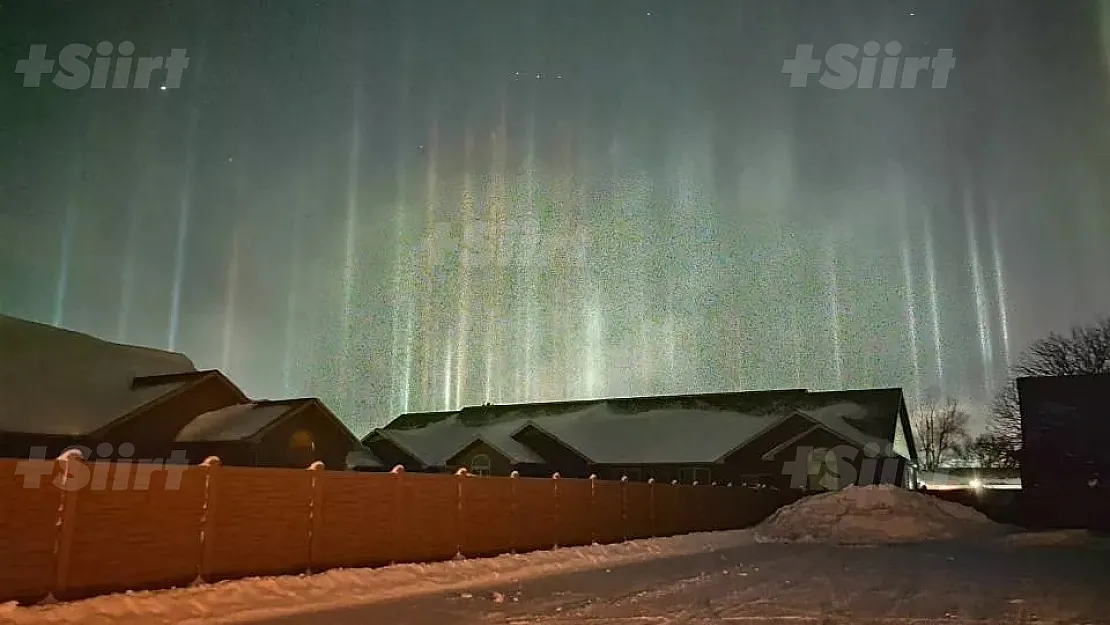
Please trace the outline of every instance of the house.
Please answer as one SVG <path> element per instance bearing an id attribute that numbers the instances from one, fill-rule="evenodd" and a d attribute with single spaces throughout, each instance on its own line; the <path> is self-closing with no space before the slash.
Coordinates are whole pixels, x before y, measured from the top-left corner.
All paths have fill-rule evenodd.
<path id="1" fill-rule="evenodd" d="M 209 456 L 218 456 L 225 465 L 296 468 L 305 468 L 318 461 L 334 470 L 345 470 L 348 465 L 348 455 L 359 446 L 359 441 L 350 431 L 322 402 L 314 397 L 275 401 L 258 401 L 228 406 L 199 415 L 182 428 L 174 440 L 174 447 L 185 451 L 189 463 L 197 463 Z"/>
<path id="2" fill-rule="evenodd" d="M 54 457 L 70 446 L 82 446 L 93 459 L 125 457 L 136 459 L 169 458 L 176 433 L 199 414 L 247 401 L 242 391 L 218 371 L 198 371 L 187 357 L 177 353 L 107 342 L 88 335 L 0 315 L 0 457 Z"/>
<path id="3" fill-rule="evenodd" d="M 913 486 L 916 455 L 901 389 L 813 393 L 805 390 L 770 391 L 472 407 L 455 412 L 406 414 L 364 437 L 363 445 L 386 465 L 399 464 L 416 471 L 468 469 L 471 473 L 501 475 L 516 471 L 523 475 L 549 475 L 556 471 L 565 477 L 584 477 L 594 474 L 603 479 L 612 479 L 763 484 L 817 489 L 838 488 L 849 484 L 882 482 Z"/>

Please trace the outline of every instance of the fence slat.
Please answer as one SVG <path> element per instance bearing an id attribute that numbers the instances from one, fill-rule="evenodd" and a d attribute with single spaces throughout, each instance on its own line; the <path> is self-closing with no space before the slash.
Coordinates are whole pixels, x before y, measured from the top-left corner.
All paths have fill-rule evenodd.
<path id="1" fill-rule="evenodd" d="M 35 602 L 47 596 L 55 586 L 56 547 L 63 493 L 52 483 L 60 474 L 61 466 L 53 461 L 37 460 L 0 460 L 0 603 L 11 601 Z"/>

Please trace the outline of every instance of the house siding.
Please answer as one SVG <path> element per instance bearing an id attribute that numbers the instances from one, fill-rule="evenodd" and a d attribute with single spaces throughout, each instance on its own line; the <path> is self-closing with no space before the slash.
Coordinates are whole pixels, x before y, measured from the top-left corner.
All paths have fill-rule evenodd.
<path id="1" fill-rule="evenodd" d="M 709 482 L 727 483 L 724 467 L 718 464 L 710 463 L 678 463 L 674 464 L 649 464 L 633 465 L 629 464 L 613 465 L 593 465 L 592 472 L 597 475 L 599 479 L 618 480 L 628 474 L 630 481 L 646 481 L 652 479 L 659 483 L 670 483 L 676 481 L 683 482 L 683 469 L 699 469 L 709 471 L 710 477 Z M 634 475 L 629 475 L 629 470 L 640 473 L 638 478 Z"/>
<path id="2" fill-rule="evenodd" d="M 92 449 L 94 445 L 89 445 L 90 441 L 87 437 L 73 436 L 63 436 L 16 433 L 0 433 L 0 457 L 7 458 L 27 459 L 31 457 L 49 459 L 55 458 L 68 448 L 81 446 Z M 32 453 L 40 448 L 45 448 L 44 453 Z"/>
<path id="3" fill-rule="evenodd" d="M 208 375 L 173 394 L 160 399 L 138 414 L 104 431 L 97 440 L 110 443 L 113 447 L 113 458 L 118 457 L 118 446 L 127 441 L 136 447 L 132 458 L 170 458 L 174 451 L 184 452 L 183 448 L 174 443 L 177 434 L 190 422 L 201 414 L 241 403 L 245 400 L 241 392 L 224 377 L 217 375 Z"/>
<path id="4" fill-rule="evenodd" d="M 372 435 L 363 440 L 363 444 L 375 457 L 379 459 L 385 470 L 390 470 L 399 465 L 408 471 L 419 471 L 423 469 L 422 463 L 397 446 L 391 441 L 383 437 Z"/>
<path id="5" fill-rule="evenodd" d="M 446 462 L 449 469 L 467 468 L 469 470 L 475 456 L 486 455 L 490 460 L 490 474 L 496 476 L 508 476 L 515 468 L 514 463 L 494 448 L 480 440 L 472 443 Z"/>
<path id="6" fill-rule="evenodd" d="M 333 470 L 345 470 L 347 456 L 355 447 L 355 442 L 347 431 L 324 412 L 319 405 L 312 403 L 294 413 L 269 430 L 265 431 L 257 441 L 253 441 L 251 446 L 255 451 L 257 466 L 299 468 L 306 468 L 316 461 L 324 462 L 325 468 Z M 311 433 L 316 448 L 309 453 L 303 455 L 291 450 L 289 445 L 291 437 L 298 431 L 306 431 Z"/>
<path id="7" fill-rule="evenodd" d="M 562 477 L 571 478 L 587 478 L 592 472 L 589 464 L 573 450 L 569 449 L 560 442 L 552 438 L 537 428 L 527 426 L 514 436 L 517 441 L 523 444 L 549 463 L 550 467 L 555 471 L 559 472 Z"/>
<path id="8" fill-rule="evenodd" d="M 749 483 L 754 481 L 781 488 L 798 487 L 793 477 L 798 470 L 809 470 L 803 465 L 799 467 L 798 463 L 810 449 L 834 449 L 846 447 L 851 451 L 838 457 L 836 469 L 824 471 L 840 487 L 855 484 L 884 484 L 903 485 L 906 465 L 903 458 L 868 458 L 859 447 L 824 429 L 813 430 L 779 451 L 772 459 L 764 460 L 762 456 L 784 442 L 804 431 L 800 425 L 807 424 L 807 430 L 815 424 L 799 417 L 795 423 L 793 419 L 784 422 L 777 432 L 771 432 L 725 459 L 726 473 L 734 483 Z M 828 488 L 832 484 L 819 473 L 809 479 L 806 487 L 812 490 Z"/>

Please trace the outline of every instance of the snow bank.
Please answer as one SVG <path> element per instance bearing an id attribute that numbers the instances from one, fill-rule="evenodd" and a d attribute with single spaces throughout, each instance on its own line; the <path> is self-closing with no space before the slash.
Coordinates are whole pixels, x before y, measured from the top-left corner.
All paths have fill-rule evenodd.
<path id="1" fill-rule="evenodd" d="M 778 510 L 755 529 L 756 539 L 762 542 L 815 542 L 845 544 L 883 544 L 991 536 L 1005 533 L 1006 529 L 974 509 L 927 495 L 888 485 L 845 488 L 839 491 L 810 496 Z"/>
<path id="2" fill-rule="evenodd" d="M 281 617 L 290 614 L 338 608 L 433 593 L 522 580 L 552 574 L 603 568 L 651 559 L 700 553 L 754 542 L 750 532 L 741 530 L 631 541 L 619 544 L 576 547 L 524 554 L 426 564 L 408 564 L 372 569 L 337 569 L 314 575 L 244 579 L 179 589 L 109 595 L 76 602 L 24 608 L 0 604 L 0 623 L 7 625 L 36 625 L 80 623 L 84 625 L 153 625 L 157 624 L 190 625 L 235 623 Z"/>

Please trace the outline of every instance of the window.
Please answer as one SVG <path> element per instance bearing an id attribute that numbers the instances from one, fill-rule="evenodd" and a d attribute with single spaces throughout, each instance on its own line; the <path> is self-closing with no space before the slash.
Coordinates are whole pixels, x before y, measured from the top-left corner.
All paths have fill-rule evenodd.
<path id="1" fill-rule="evenodd" d="M 315 450 L 315 443 L 311 432 L 303 430 L 299 430 L 292 434 L 289 441 L 289 447 L 291 451 L 298 452 L 311 452 Z"/>
<path id="2" fill-rule="evenodd" d="M 485 454 L 477 454 L 471 458 L 469 470 L 470 473 L 475 475 L 484 476 L 490 475 L 491 471 L 491 461 L 489 456 Z"/>
<path id="3" fill-rule="evenodd" d="M 711 483 L 711 470 L 707 467 L 684 467 L 679 470 L 679 482 L 683 484 L 692 484 L 696 482 L 700 485 L 707 485 Z"/>

